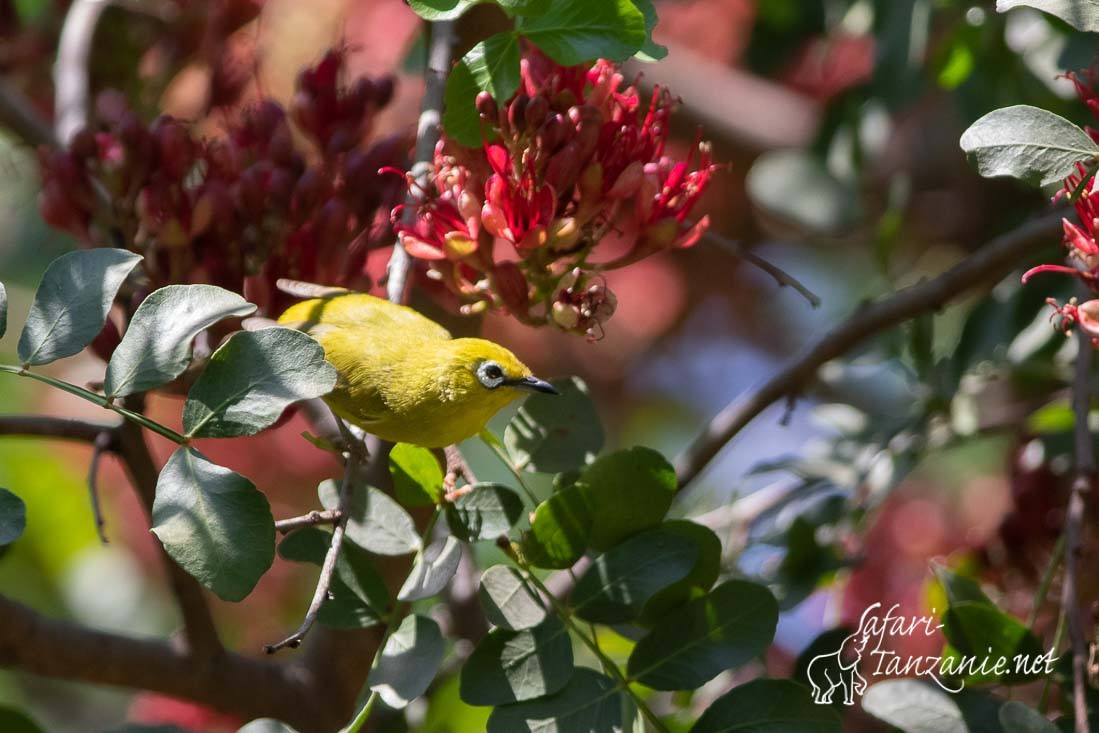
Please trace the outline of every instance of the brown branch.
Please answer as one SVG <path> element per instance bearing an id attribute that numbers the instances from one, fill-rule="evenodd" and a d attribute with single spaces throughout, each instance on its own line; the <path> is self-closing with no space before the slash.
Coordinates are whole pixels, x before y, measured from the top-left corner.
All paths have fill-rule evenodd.
<path id="1" fill-rule="evenodd" d="M 1074 715 L 1076 733 L 1088 733 L 1089 727 L 1087 695 L 1088 683 L 1089 644 L 1087 627 L 1078 596 L 1078 573 L 1087 498 L 1091 491 L 1096 468 L 1089 418 L 1091 401 L 1090 386 L 1093 358 L 1092 338 L 1082 329 L 1077 329 L 1078 353 L 1076 359 L 1073 389 L 1073 404 L 1075 415 L 1075 441 L 1076 474 L 1072 484 L 1064 529 L 1064 579 L 1062 587 L 1062 608 L 1066 617 L 1072 653 Z"/>
<path id="2" fill-rule="evenodd" d="M 20 138 L 30 147 L 37 147 L 41 145 L 51 146 L 56 145 L 56 139 L 50 126 L 42 117 L 25 95 L 6 81 L 0 79 L 0 125 L 8 129 Z"/>
<path id="3" fill-rule="evenodd" d="M 103 454 L 114 450 L 115 437 L 116 433 L 112 431 L 104 431 L 98 435 L 93 444 L 93 452 L 89 464 L 87 479 L 90 501 L 98 537 L 103 545 L 109 544 L 105 532 L 105 521 L 103 516 L 99 497 L 98 482 L 99 465 Z"/>
<path id="4" fill-rule="evenodd" d="M 14 437 L 43 437 L 77 441 L 94 444 L 101 434 L 110 434 L 117 430 L 121 423 L 108 423 L 68 418 L 33 415 L 0 415 L 0 435 Z"/>
<path id="5" fill-rule="evenodd" d="M 710 240 L 735 256 L 740 258 L 764 272 L 772 278 L 779 287 L 790 287 L 800 294 L 814 308 L 818 308 L 821 304 L 821 298 L 796 278 L 776 265 L 745 248 L 738 243 L 712 231 L 708 230 L 703 235 L 704 239 Z"/>
<path id="6" fill-rule="evenodd" d="M 323 524 L 336 524 L 342 516 L 339 509 L 321 511 L 315 510 L 303 515 L 276 521 L 275 526 L 276 530 L 282 534 L 286 534 L 296 529 Z"/>
<path id="7" fill-rule="evenodd" d="M 57 139 L 64 145 L 70 141 L 73 135 L 86 125 L 90 96 L 90 83 L 89 64 L 93 40 L 100 17 L 109 4 L 109 0 L 75 0 L 67 12 L 59 38 L 57 55 L 53 71 L 55 94 L 55 121 L 54 128 Z"/>
<path id="8" fill-rule="evenodd" d="M 307 674 L 299 668 L 246 658 L 232 653 L 223 654 L 216 665 L 197 671 L 192 655 L 168 642 L 131 638 L 85 628 L 70 622 L 48 618 L 0 595 L 0 667 L 10 667 L 26 673 L 90 683 L 151 690 L 175 697 L 189 699 L 247 719 L 271 717 L 286 721 L 304 733 L 336 730 L 343 723 L 315 691 Z"/>
<path id="9" fill-rule="evenodd" d="M 677 458 L 675 464 L 681 487 L 692 481 L 731 439 L 766 408 L 778 400 L 799 394 L 814 380 L 818 369 L 825 363 L 842 355 L 871 336 L 926 312 L 934 311 L 980 285 L 997 282 L 1036 248 L 1060 239 L 1061 213 L 1053 213 L 1027 223 L 1008 233 L 994 239 L 941 275 L 866 304 L 839 325 L 811 343 L 798 355 L 764 381 L 728 405 L 712 419 L 706 428 Z"/>

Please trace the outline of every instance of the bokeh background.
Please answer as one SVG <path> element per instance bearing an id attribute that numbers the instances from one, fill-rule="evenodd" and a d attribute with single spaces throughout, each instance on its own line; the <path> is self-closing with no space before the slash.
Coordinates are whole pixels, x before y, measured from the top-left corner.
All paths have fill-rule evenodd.
<path id="1" fill-rule="evenodd" d="M 821 297 L 817 309 L 712 238 L 608 275 L 620 307 L 599 341 L 526 327 L 501 317 L 462 319 L 421 295 L 416 303 L 460 332 L 482 331 L 509 346 L 540 375 L 580 375 L 596 397 L 612 448 L 646 443 L 672 456 L 723 406 L 865 300 L 936 274 L 984 242 L 1048 206 L 1047 194 L 975 176 L 956 142 L 969 123 L 994 107 L 1027 102 L 1084 122 L 1088 115 L 1061 71 L 1091 65 L 1095 41 L 1035 11 L 997 15 L 993 3 L 952 0 L 659 0 L 656 39 L 670 49 L 656 65 L 627 64 L 643 85 L 666 84 L 681 98 L 676 143 L 685 151 L 700 129 L 726 164 L 697 211 L 711 215 L 713 232 L 785 268 Z M 776 404 L 743 432 L 678 500 L 674 513 L 701 519 L 721 534 L 730 570 L 765 577 L 781 588 L 786 609 L 769 666 L 781 673 L 821 631 L 852 620 L 873 600 L 922 614 L 936 601 L 928 563 L 936 558 L 980 572 L 999 589 L 1001 603 L 1024 614 L 1056 528 L 1064 487 L 1055 442 L 1065 429 L 1058 394 L 1069 355 L 1039 307 L 1049 288 L 1031 295 L 1031 308 L 1015 308 L 1015 280 L 1001 285 L 993 301 L 974 298 L 926 319 L 935 360 L 969 349 L 968 382 L 931 410 L 927 384 L 914 362 L 913 329 L 897 329 L 824 370 L 818 387 L 791 405 Z M 230 63 L 242 73 L 241 106 L 263 95 L 288 103 L 296 73 L 336 44 L 348 47 L 348 74 L 395 74 L 396 96 L 372 126 L 376 136 L 413 131 L 421 93 L 424 46 L 419 21 L 400 0 L 137 0 L 108 7 L 95 38 L 91 69 L 94 89 L 119 88 L 148 119 L 163 111 L 185 120 L 205 116 L 213 66 Z M 0 559 L 0 592 L 41 610 L 100 628 L 160 637 L 177 624 L 140 508 L 113 458 L 104 461 L 101 485 L 110 545 L 97 542 L 86 489 L 89 448 L 6 437 L 0 441 L 0 483 L 25 498 L 30 519 L 25 537 Z M 25 706 L 51 731 L 98 731 L 130 721 L 174 722 L 198 731 L 235 731 L 236 723 L 155 696 L 70 684 L 0 671 L 0 702 Z M 12 325 L 19 326 L 46 263 L 75 243 L 43 222 L 35 208 L 40 182 L 35 151 L 0 127 L 0 276 L 10 292 Z M 316 484 L 337 468 L 299 435 L 307 425 L 300 417 L 259 437 L 201 446 L 213 460 L 251 477 L 267 495 L 278 518 L 316 507 Z M 62 0 L 0 0 L 0 75 L 51 115 L 51 66 L 67 4 Z M 313 571 L 279 560 L 242 604 L 212 602 L 231 646 L 256 650 L 298 623 L 316 579 Z M 96 416 L 96 407 L 21 379 L 0 377 L 0 411 Z M 477 731 L 485 716 L 460 704 L 453 677 L 410 713 L 418 731 Z M 223 5 L 247 5 L 249 18 L 182 63 L 166 52 Z M 78 385 L 102 378 L 103 362 L 87 354 L 51 367 Z M 505 477 L 491 457 L 471 445 L 471 461 L 481 478 Z M 165 396 L 152 404 L 154 417 L 177 425 L 180 402 Z M 796 516 L 813 517 L 808 541 L 794 547 L 789 530 Z M 698 693 L 697 709 L 730 684 L 724 676 Z M 855 711 L 846 720 L 849 730 L 882 729 Z M 0 341 L 0 358 L 14 363 L 15 338 Z M 387 254 L 373 253 L 367 268 L 378 275 Z M 1053 239 L 1034 261 L 1051 260 L 1059 243 Z M 787 492 L 800 487 L 810 502 L 791 503 Z M 896 442 L 917 435 L 916 448 Z"/>

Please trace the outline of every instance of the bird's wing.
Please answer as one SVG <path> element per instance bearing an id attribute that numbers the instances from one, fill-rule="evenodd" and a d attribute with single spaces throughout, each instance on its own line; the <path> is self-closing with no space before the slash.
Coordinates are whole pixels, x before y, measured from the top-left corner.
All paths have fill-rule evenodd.
<path id="1" fill-rule="evenodd" d="M 288 308 L 279 318 L 279 324 L 310 332 L 316 332 L 318 328 L 344 328 L 359 331 L 366 338 L 392 339 L 402 336 L 412 336 L 422 339 L 450 339 L 451 335 L 445 328 L 408 307 L 394 304 L 367 294 L 346 292 L 341 294 L 304 301 Z"/>

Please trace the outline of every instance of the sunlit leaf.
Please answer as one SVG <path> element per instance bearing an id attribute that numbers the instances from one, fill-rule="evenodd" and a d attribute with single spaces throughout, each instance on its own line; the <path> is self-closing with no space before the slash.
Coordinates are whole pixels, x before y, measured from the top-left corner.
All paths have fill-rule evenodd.
<path id="1" fill-rule="evenodd" d="M 383 492 L 372 487 L 355 486 L 352 495 L 346 530 L 347 538 L 364 549 L 383 555 L 401 555 L 418 551 L 421 546 L 421 538 L 410 515 L 396 502 Z M 324 481 L 317 489 L 322 502 L 327 509 L 335 509 L 338 504 L 338 489 L 334 481 Z"/>
<path id="2" fill-rule="evenodd" d="M 997 0 L 996 7 L 997 11 L 1002 13 L 1018 7 L 1029 7 L 1044 11 L 1063 20 L 1078 30 L 1092 32 L 1099 32 L 1099 0 Z"/>
<path id="3" fill-rule="evenodd" d="M 908 733 L 972 733 L 976 731 L 999 731 L 999 702 L 995 699 L 966 691 L 959 693 L 948 693 L 934 684 L 910 679 L 893 679 L 879 682 L 869 687 L 863 696 L 862 707 L 865 712 Z"/>
<path id="4" fill-rule="evenodd" d="M 488 724 L 488 733 L 605 733 L 620 730 L 622 718 L 622 697 L 613 681 L 591 669 L 577 668 L 568 684 L 556 694 L 524 702 L 500 706 L 494 710 Z"/>
<path id="5" fill-rule="evenodd" d="M 585 0 L 555 0 L 545 14 L 535 17 L 521 17 L 516 25 L 518 31 L 532 42 L 543 52 L 559 64 L 570 66 L 600 58 L 622 62 L 640 50 L 647 38 L 645 18 L 640 10 L 629 0 L 606 0 L 596 3 Z"/>
<path id="6" fill-rule="evenodd" d="M 331 391 L 336 382 L 336 370 L 325 360 L 323 348 L 305 333 L 284 328 L 271 328 L 258 331 L 237 332 L 215 351 L 190 391 L 183 412 L 183 426 L 187 437 L 231 437 L 253 435 L 275 423 L 287 407 L 297 401 L 319 397 Z"/>
<path id="7" fill-rule="evenodd" d="M 186 368 L 190 360 L 192 340 L 203 330 L 227 317 L 248 315 L 257 308 L 235 293 L 210 285 L 170 285 L 153 292 L 139 306 L 107 367 L 104 390 L 108 397 L 117 397 L 156 388 L 178 377 Z"/>
<path id="8" fill-rule="evenodd" d="M 718 586 L 704 597 L 693 600 L 677 612 L 664 619 L 634 647 L 628 662 L 629 677 L 657 690 L 680 690 L 695 689 L 722 672 L 745 663 L 759 654 L 771 644 L 778 617 L 778 605 L 766 587 L 746 581 L 732 580 Z"/>
<path id="9" fill-rule="evenodd" d="M 484 637 L 471 654 L 462 669 L 460 689 L 461 700 L 473 705 L 498 705 L 537 698 L 561 690 L 573 675 L 573 658 L 571 640 L 562 622 L 555 617 L 550 617 L 537 626 L 520 631 L 497 628 Z"/>
<path id="10" fill-rule="evenodd" d="M 1037 186 L 1058 182 L 1075 172 L 1077 163 L 1093 160 L 1099 153 L 1099 146 L 1081 129 L 1066 119 L 1046 110 L 1026 105 L 1017 105 L 993 110 L 975 122 L 961 135 L 960 144 L 981 175 L 986 177 L 1009 176 Z"/>
<path id="11" fill-rule="evenodd" d="M 947 657 L 957 660 L 976 657 L 1008 660 L 1008 669 L 1002 676 L 990 675 L 978 675 L 982 679 L 1016 683 L 1032 679 L 1038 675 L 1027 664 L 1025 669 L 1017 669 L 1014 660 L 1038 660 L 1044 653 L 1039 640 L 1025 625 L 992 605 L 976 601 L 963 601 L 958 603 L 952 602 L 942 617 L 943 633 L 952 648 L 948 653 L 944 653 L 944 665 Z"/>
<path id="12" fill-rule="evenodd" d="M 525 582 L 519 569 L 502 565 L 489 567 L 482 575 L 479 590 L 481 606 L 489 622 L 504 629 L 521 630 L 537 626 L 546 618 L 547 612 L 537 593 Z"/>
<path id="13" fill-rule="evenodd" d="M 97 248 L 66 253 L 49 264 L 37 291 L 18 343 L 18 358 L 22 364 L 40 365 L 78 353 L 98 335 L 105 324 L 110 307 L 119 288 L 142 257 L 124 250 L 113 248 Z"/>
<path id="14" fill-rule="evenodd" d="M 519 38 L 515 33 L 502 32 L 495 34 L 473 46 L 458 63 L 468 68 L 479 90 L 488 91 L 498 102 L 502 103 L 509 99 L 518 88 L 520 80 Z"/>
<path id="15" fill-rule="evenodd" d="M 387 640 L 377 664 L 371 671 L 367 683 L 371 690 L 376 691 L 384 702 L 391 707 L 400 708 L 426 691 L 435 677 L 444 654 L 444 642 L 438 625 L 432 619 L 419 615 L 410 615 L 405 617 L 398 628 Z"/>
<path id="16" fill-rule="evenodd" d="M 607 550 L 631 535 L 659 524 L 666 514 L 676 493 L 677 483 L 674 469 L 662 455 L 646 447 L 636 447 L 603 456 L 583 470 L 575 485 L 583 492 L 591 511 L 592 525 L 590 545 L 599 550 Z"/>
<path id="17" fill-rule="evenodd" d="M 399 601 L 409 602 L 434 596 L 444 588 L 456 572 L 462 555 L 462 543 L 454 537 L 449 535 L 432 543 L 418 553 L 411 570 L 397 596 Z"/>
<path id="18" fill-rule="evenodd" d="M 237 733 L 297 733 L 294 729 L 277 720 L 269 718 L 263 718 L 251 721 L 237 731 Z"/>
<path id="19" fill-rule="evenodd" d="M 22 499 L 6 489 L 0 488 L 0 547 L 6 546 L 17 540 L 24 532 L 26 525 L 26 506 Z"/>
<path id="20" fill-rule="evenodd" d="M 562 569 L 570 567 L 586 552 L 591 532 L 592 518 L 590 507 L 584 494 L 579 487 L 573 486 L 554 493 L 550 498 L 538 505 L 534 513 L 530 530 L 524 533 L 520 543 L 521 551 L 528 561 L 536 567 Z"/>
<path id="21" fill-rule="evenodd" d="M 776 679 L 756 679 L 737 686 L 709 706 L 688 733 L 794 733 L 841 733 L 841 718 L 830 706 L 815 704 L 808 689 L 793 681 Z"/>
<path id="22" fill-rule="evenodd" d="M 451 530 L 459 539 L 468 542 L 479 540 L 493 540 L 507 533 L 520 517 L 523 509 L 522 501 L 516 493 L 503 485 L 491 483 L 479 483 L 472 486 L 471 491 L 446 506 L 447 520 Z"/>
<path id="23" fill-rule="evenodd" d="M 239 601 L 247 596 L 272 563 L 275 551 L 275 534 L 274 521 L 267 500 L 248 479 L 225 468 L 212 463 L 194 448 L 181 447 L 173 453 L 160 473 L 152 512 L 153 532 L 160 540 L 170 556 L 201 583 L 225 601 Z"/>
<path id="24" fill-rule="evenodd" d="M 430 506 L 438 501 L 442 493 L 443 471 L 436 456 L 428 449 L 404 443 L 397 443 L 389 453 L 389 470 L 393 481 L 394 495 L 403 506 Z"/>
<path id="25" fill-rule="evenodd" d="M 532 394 L 524 403 L 506 428 L 504 439 L 507 450 L 517 464 L 529 470 L 550 473 L 569 471 L 591 461 L 603 447 L 604 436 L 599 417 L 585 383 L 576 377 L 553 382 L 560 395 Z"/>

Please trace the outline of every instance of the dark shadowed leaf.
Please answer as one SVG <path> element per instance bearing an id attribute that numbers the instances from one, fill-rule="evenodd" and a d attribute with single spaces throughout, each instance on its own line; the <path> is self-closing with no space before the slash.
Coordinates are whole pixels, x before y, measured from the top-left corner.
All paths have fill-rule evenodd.
<path id="1" fill-rule="evenodd" d="M 22 364 L 39 365 L 78 353 L 98 335 L 104 326 L 112 302 L 119 288 L 141 257 L 125 250 L 110 248 L 71 251 L 50 263 L 37 290 L 18 344 L 18 358 Z"/>
<path id="2" fill-rule="evenodd" d="M 857 196 L 854 190 L 834 176 L 820 159 L 808 151 L 798 150 L 777 150 L 764 153 L 756 159 L 747 175 L 745 185 L 752 203 L 761 210 L 804 233 L 813 234 L 836 235 L 849 231 L 858 220 Z"/>
<path id="3" fill-rule="evenodd" d="M 958 573 L 946 566 L 938 562 L 932 562 L 931 567 L 938 581 L 942 585 L 950 604 L 956 604 L 964 602 L 971 602 L 994 606 L 992 602 L 980 588 L 976 581 Z"/>
<path id="4" fill-rule="evenodd" d="M 590 669 L 578 668 L 567 685 L 555 694 L 529 701 L 496 707 L 488 723 L 488 733 L 609 733 L 620 730 L 622 715 L 622 697 L 612 680 Z"/>
<path id="5" fill-rule="evenodd" d="M 647 602 L 660 590 L 686 577 L 694 567 L 699 555 L 699 547 L 690 538 L 658 528 L 637 535 L 614 547 L 596 559 L 577 583 L 572 595 L 571 604 L 579 617 L 590 622 L 609 624 L 631 621 L 639 615 Z"/>
<path id="6" fill-rule="evenodd" d="M 353 491 L 346 532 L 347 538 L 368 551 L 383 555 L 401 555 L 418 551 L 421 546 L 421 539 L 410 514 L 385 493 L 372 487 L 356 486 Z M 334 509 L 338 504 L 338 488 L 333 480 L 320 483 L 318 492 L 323 505 L 328 509 Z"/>
<path id="7" fill-rule="evenodd" d="M 808 689 L 793 681 L 776 679 L 756 679 L 738 686 L 712 703 L 691 729 L 690 733 L 801 733 L 841 733 L 841 718 L 830 706 L 816 705 Z"/>
<path id="8" fill-rule="evenodd" d="M 239 601 L 248 595 L 264 572 L 271 566 L 275 551 L 275 533 L 274 522 L 267 500 L 248 479 L 225 468 L 212 463 L 194 448 L 182 447 L 174 452 L 160 473 L 152 513 L 153 524 L 152 531 L 161 541 L 169 555 L 201 583 L 225 601 Z"/>
<path id="9" fill-rule="evenodd" d="M 23 533 L 26 525 L 26 506 L 22 499 L 6 489 L 0 488 L 0 548 L 15 542 Z"/>
<path id="10" fill-rule="evenodd" d="M 468 147 L 479 146 L 482 141 L 482 128 L 475 104 L 476 97 L 480 90 L 475 79 L 468 66 L 459 63 L 452 70 L 448 78 L 444 96 L 443 126 L 447 136 Z"/>
<path id="11" fill-rule="evenodd" d="M 457 570 L 462 554 L 462 543 L 454 537 L 449 535 L 434 542 L 418 553 L 410 573 L 398 594 L 398 600 L 407 602 L 428 598 L 440 592 L 454 575 Z"/>
<path id="12" fill-rule="evenodd" d="M 629 677 L 658 690 L 679 690 L 694 689 L 704 684 L 721 672 L 741 665 L 761 653 L 771 643 L 778 617 L 778 605 L 766 587 L 746 581 L 732 580 L 716 587 L 707 596 L 693 600 L 677 612 L 666 617 L 638 642 L 628 660 Z"/>
<path id="13" fill-rule="evenodd" d="M 574 672 L 571 640 L 562 622 L 555 617 L 550 617 L 537 626 L 520 631 L 495 628 L 481 640 L 462 668 L 460 683 L 460 698 L 470 705 L 497 705 L 532 699 L 556 692 L 564 687 Z"/>
<path id="14" fill-rule="evenodd" d="M 375 691 L 389 707 L 401 708 L 425 692 L 435 677 L 444 654 L 444 642 L 438 625 L 432 619 L 419 615 L 409 615 L 403 620 L 398 628 L 387 640 L 378 663 L 370 673 L 367 684 Z"/>
<path id="15" fill-rule="evenodd" d="M 0 282 L 0 339 L 5 335 L 7 326 L 8 301 L 5 286 Z"/>
<path id="16" fill-rule="evenodd" d="M 520 544 L 521 550 L 527 561 L 537 567 L 559 569 L 571 567 L 586 551 L 591 531 L 592 515 L 585 495 L 576 485 L 555 493 L 536 508 L 529 531 L 523 534 Z"/>
<path id="17" fill-rule="evenodd" d="M 389 469 L 394 485 L 394 495 L 403 506 L 429 506 L 435 504 L 442 494 L 443 470 L 434 454 L 428 449 L 404 443 L 397 443 L 389 453 Z"/>
<path id="18" fill-rule="evenodd" d="M 448 524 L 455 536 L 464 541 L 491 540 L 506 534 L 521 516 L 523 507 L 522 500 L 514 491 L 500 484 L 490 483 L 474 484 L 471 491 L 445 507 Z"/>
<path id="19" fill-rule="evenodd" d="M 676 534 L 691 540 L 698 548 L 698 557 L 693 567 L 685 578 L 660 590 L 645 604 L 641 617 L 641 622 L 650 624 L 654 622 L 667 611 L 686 602 L 692 595 L 709 590 L 716 581 L 720 571 L 722 547 L 719 538 L 708 528 L 688 520 L 671 520 L 660 524 L 660 530 Z"/>
<path id="20" fill-rule="evenodd" d="M 1009 660 L 1009 668 L 1002 677 L 988 676 L 981 679 L 998 679 L 1005 682 L 1019 682 L 1033 679 L 1036 675 L 1029 669 L 1016 670 L 1012 662 L 1019 654 L 1021 659 L 1036 660 L 1045 653 L 1039 640 L 1026 626 L 994 606 L 976 601 L 964 601 L 951 604 L 942 617 L 943 633 L 952 648 L 944 657 L 950 656 L 957 660 L 958 656 Z"/>
<path id="21" fill-rule="evenodd" d="M 1062 19 L 1078 30 L 1090 32 L 1099 32 L 1099 0 L 997 0 L 996 7 L 997 11 L 1002 13 L 1017 7 L 1031 7 L 1048 13 Z"/>
<path id="22" fill-rule="evenodd" d="M 247 302 L 239 295 L 215 286 L 201 285 L 170 285 L 153 292 L 139 306 L 122 339 L 111 358 L 106 373 L 104 390 L 108 397 L 117 397 L 156 388 L 178 377 L 186 368 L 190 360 L 192 340 L 203 330 L 227 317 L 249 315 L 257 307 Z"/>
<path id="23" fill-rule="evenodd" d="M 536 394 L 529 396 L 506 428 L 504 439 L 507 451 L 518 465 L 529 470 L 552 473 L 568 471 L 591 461 L 603 447 L 604 437 L 599 417 L 585 383 L 576 377 L 553 382 L 560 395 Z"/>
<path id="24" fill-rule="evenodd" d="M 275 423 L 287 407 L 297 401 L 319 397 L 329 392 L 336 384 L 336 370 L 325 360 L 323 348 L 305 333 L 283 328 L 271 328 L 263 330 L 237 332 L 215 351 L 188 395 L 183 412 L 183 426 L 187 437 L 231 437 L 253 435 Z"/>
<path id="25" fill-rule="evenodd" d="M 999 712 L 999 720 L 1005 733 L 1058 733 L 1058 728 L 1044 716 L 1036 710 L 1017 700 L 1009 700 L 1003 704 Z"/>
<path id="26" fill-rule="evenodd" d="M 517 23 L 517 30 L 535 44 L 538 48 L 560 64 L 570 66 L 600 58 L 622 62 L 640 50 L 647 38 L 645 18 L 640 10 L 629 0 L 606 0 L 596 3 L 585 0 L 555 0 L 545 14 L 535 17 L 521 17 Z"/>
<path id="27" fill-rule="evenodd" d="M 597 550 L 607 550 L 631 535 L 660 524 L 671 505 L 677 486 L 675 471 L 663 456 L 648 448 L 637 447 L 600 457 L 583 471 L 576 484 L 585 494 L 593 517 L 590 545 Z"/>
<path id="28" fill-rule="evenodd" d="M 635 5 L 642 13 L 645 21 L 646 33 L 646 39 L 643 45 L 636 55 L 637 60 L 649 62 L 657 61 L 666 57 L 668 52 L 666 47 L 654 42 L 652 33 L 658 21 L 657 14 L 652 0 L 633 0 Z"/>
<path id="29" fill-rule="evenodd" d="M 537 626 L 546 618 L 547 613 L 537 593 L 525 582 L 519 569 L 502 565 L 489 567 L 482 575 L 479 591 L 481 605 L 489 622 L 504 629 L 521 630 Z"/>
<path id="30" fill-rule="evenodd" d="M 4 733 L 43 733 L 43 730 L 25 713 L 13 707 L 5 706 L 0 706 L 0 731 L 4 731 Z"/>
<path id="31" fill-rule="evenodd" d="M 1000 733 L 1002 729 L 999 724 L 999 700 L 966 690 L 958 694 L 948 693 L 934 684 L 910 679 L 894 679 L 880 682 L 869 687 L 863 697 L 862 705 L 865 712 L 907 733 Z"/>
<path id="32" fill-rule="evenodd" d="M 1037 186 L 1058 182 L 1076 170 L 1075 164 L 1093 159 L 1099 154 L 1099 146 L 1081 129 L 1069 121 L 1049 111 L 1026 105 L 1018 105 L 993 110 L 973 123 L 961 136 L 960 144 L 981 175 L 986 177 L 1009 176 Z"/>

